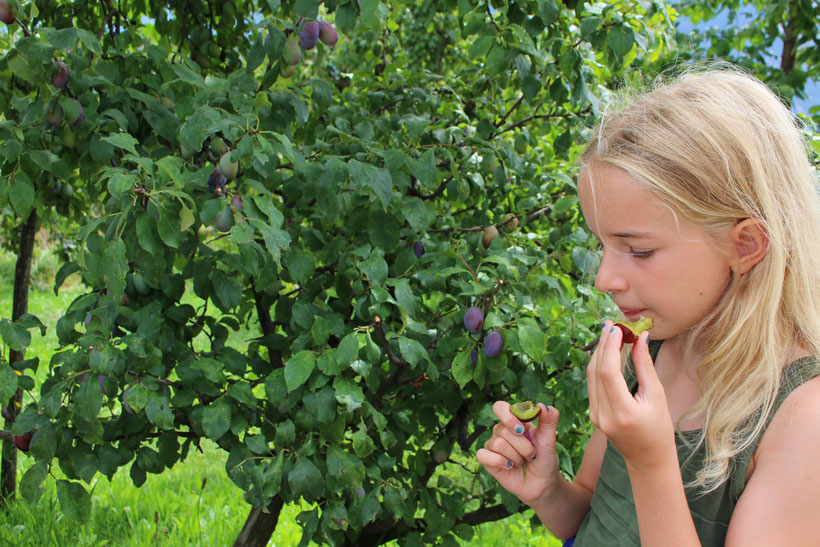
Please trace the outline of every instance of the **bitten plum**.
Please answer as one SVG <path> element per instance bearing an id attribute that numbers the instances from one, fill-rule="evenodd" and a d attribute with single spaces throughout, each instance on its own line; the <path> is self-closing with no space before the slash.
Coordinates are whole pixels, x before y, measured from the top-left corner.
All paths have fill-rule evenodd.
<path id="1" fill-rule="evenodd" d="M 501 352 L 504 342 L 501 333 L 497 330 L 496 330 L 489 333 L 485 339 L 484 348 L 485 355 L 490 358 L 498 356 Z"/>
<path id="2" fill-rule="evenodd" d="M 464 318 L 464 324 L 468 331 L 474 334 L 481 331 L 484 321 L 484 313 L 477 307 L 469 307 L 465 313 Z"/>
<path id="3" fill-rule="evenodd" d="M 615 323 L 615 326 L 619 327 L 623 333 L 621 347 L 625 344 L 633 344 L 637 341 L 641 333 L 652 328 L 653 326 L 653 319 L 650 317 L 641 317 L 636 321 L 632 322 L 626 321 Z"/>

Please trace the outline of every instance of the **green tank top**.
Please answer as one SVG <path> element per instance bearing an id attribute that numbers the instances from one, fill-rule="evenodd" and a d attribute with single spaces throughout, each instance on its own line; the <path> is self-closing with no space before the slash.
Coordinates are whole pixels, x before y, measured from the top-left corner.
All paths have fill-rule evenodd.
<path id="1" fill-rule="evenodd" d="M 589 510 L 576 535 L 574 547 L 627 546 L 640 546 L 639 532 L 631 485 L 623 456 L 612 444 L 608 443 Z M 745 486 L 745 476 L 759 437 L 748 448 L 733 459 L 731 477 L 717 489 L 707 494 L 702 494 L 696 490 L 687 489 L 687 498 L 694 523 L 702 546 L 723 546 L 732 512 Z M 820 364 L 816 357 L 806 357 L 792 363 L 784 369 L 781 387 L 773 410 L 772 416 L 789 393 L 806 381 L 820 374 Z M 687 431 L 675 436 L 683 483 L 693 481 L 705 455 L 705 448 L 701 446 L 691 453 L 699 431 Z M 650 349 L 654 358 L 661 343 L 656 342 Z M 637 384 L 633 378 L 630 382 L 630 389 Z"/>

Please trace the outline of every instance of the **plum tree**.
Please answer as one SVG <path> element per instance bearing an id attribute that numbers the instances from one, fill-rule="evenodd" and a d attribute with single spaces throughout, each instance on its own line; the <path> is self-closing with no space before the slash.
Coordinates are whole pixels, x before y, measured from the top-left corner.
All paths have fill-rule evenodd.
<path id="1" fill-rule="evenodd" d="M 470 332 L 474 334 L 481 331 L 484 321 L 484 314 L 480 308 L 473 306 L 466 310 L 463 321 L 465 328 Z"/>

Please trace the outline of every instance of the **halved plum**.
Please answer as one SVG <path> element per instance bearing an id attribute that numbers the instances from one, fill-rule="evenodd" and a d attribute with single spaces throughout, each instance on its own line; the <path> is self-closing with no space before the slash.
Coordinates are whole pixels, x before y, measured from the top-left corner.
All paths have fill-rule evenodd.
<path id="1" fill-rule="evenodd" d="M 540 413 L 540 407 L 539 407 L 531 401 L 525 401 L 511 405 L 510 410 L 512 414 L 522 422 L 530 422 L 537 418 Z"/>

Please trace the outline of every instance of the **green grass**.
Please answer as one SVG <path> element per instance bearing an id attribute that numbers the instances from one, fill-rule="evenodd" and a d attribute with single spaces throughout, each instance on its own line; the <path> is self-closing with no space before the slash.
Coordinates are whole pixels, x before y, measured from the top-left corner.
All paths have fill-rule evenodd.
<path id="1" fill-rule="evenodd" d="M 118 471 L 111 481 L 98 474 L 86 488 L 92 493 L 92 512 L 88 522 L 81 524 L 64 515 L 59 506 L 54 479 L 47 478 L 43 494 L 36 506 L 31 507 L 21 499 L 12 500 L 0 514 L 0 545 L 31 546 L 117 546 L 132 547 L 157 545 L 168 546 L 212 546 L 231 545 L 242 527 L 250 507 L 225 472 L 224 465 L 227 455 L 208 440 L 202 440 L 203 452 L 191 452 L 185 461 L 159 475 L 149 475 L 141 489 L 133 485 L 126 466 Z M 57 296 L 49 284 L 58 265 L 56 258 L 46 250 L 38 250 L 33 269 L 35 280 L 29 299 L 29 310 L 48 326 L 54 325 L 73 299 L 85 290 L 75 276 L 70 277 Z M 540 526 L 531 526 L 529 513 L 478 526 L 472 539 L 461 544 L 489 547 L 507 543 L 524 546 L 560 547 L 561 543 Z M 303 508 L 297 503 L 284 508 L 269 544 L 277 547 L 297 545 L 301 538 L 301 530 L 296 523 L 296 517 Z M 42 336 L 32 330 L 32 341 L 27 351 L 27 357 L 39 357 L 38 381 L 45 376 L 49 360 L 58 343 L 52 327 Z M 0 251 L 0 317 L 10 317 L 14 265 L 13 256 Z M 28 456 L 19 452 L 18 479 L 34 461 Z M 56 466 L 52 471 L 59 478 L 60 473 Z"/>

